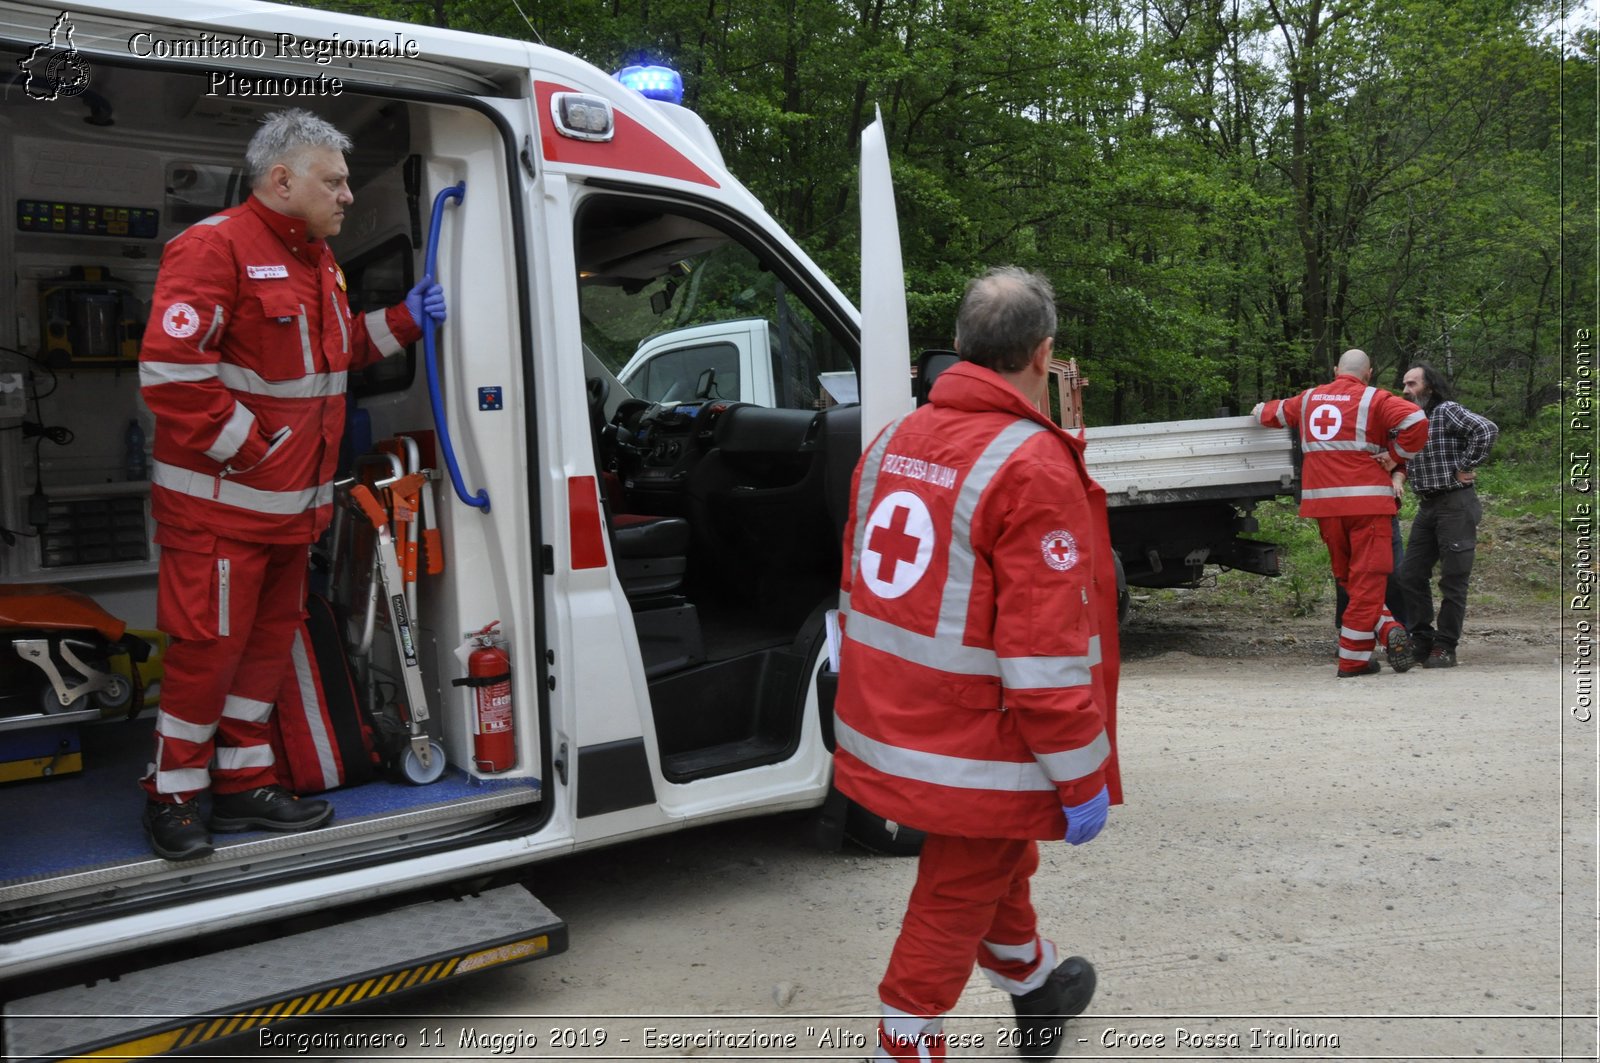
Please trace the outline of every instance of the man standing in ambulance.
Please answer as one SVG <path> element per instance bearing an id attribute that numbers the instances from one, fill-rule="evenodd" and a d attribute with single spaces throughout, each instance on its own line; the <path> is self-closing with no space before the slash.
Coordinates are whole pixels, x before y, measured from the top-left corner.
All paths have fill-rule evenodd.
<path id="1" fill-rule="evenodd" d="M 1029 892 L 1041 838 L 1084 844 L 1101 833 L 1110 803 L 1121 803 L 1113 729 L 1118 662 L 1116 590 L 1104 491 L 1087 476 L 1082 442 L 1057 429 L 1037 408 L 1045 392 L 1056 324 L 1054 294 L 1046 278 L 1006 266 L 969 282 L 958 316 L 955 343 L 962 360 L 936 379 L 928 404 L 881 432 L 858 464 L 844 540 L 841 671 L 836 703 L 836 784 L 843 793 L 878 816 L 927 832 L 914 889 L 881 986 L 878 1059 L 943 1060 L 947 1042 L 941 1027 L 977 962 L 993 985 L 1012 995 L 1023 1058 L 1053 1059 L 1067 1019 L 1086 1009 L 1096 987 L 1093 967 L 1080 956 L 1058 962 L 1055 944 L 1040 936 Z"/>
<path id="2" fill-rule="evenodd" d="M 1392 668 L 1401 673 L 1415 664 L 1404 627 L 1395 620 L 1384 603 L 1387 579 L 1394 567 L 1392 530 L 1397 491 L 1382 461 L 1387 457 L 1389 467 L 1402 466 L 1422 450 L 1429 428 L 1427 417 L 1415 403 L 1370 385 L 1371 363 L 1364 351 L 1352 348 L 1341 355 L 1333 382 L 1317 385 L 1291 398 L 1258 403 L 1252 412 L 1263 425 L 1288 427 L 1298 432 L 1303 454 L 1300 516 L 1317 518 L 1336 581 L 1347 591 L 1348 600 L 1339 631 L 1338 679 L 1376 674 L 1382 667 L 1372 656 L 1376 640 L 1382 640 Z"/>
<path id="3" fill-rule="evenodd" d="M 211 854 L 212 840 L 196 798 L 211 790 L 210 831 L 304 831 L 328 824 L 334 811 L 325 800 L 299 800 L 277 784 L 269 717 L 289 664 L 293 633 L 303 613 L 309 548 L 330 522 L 333 481 L 344 424 L 347 376 L 419 339 L 424 313 L 444 319 L 443 291 L 425 276 L 400 305 L 355 316 L 347 301 L 345 280 L 325 240 L 339 233 L 352 198 L 344 155 L 352 148 L 348 136 L 303 109 L 270 114 L 246 147 L 254 194 L 245 202 L 193 225 L 166 245 L 139 360 L 142 395 L 155 416 L 151 502 L 160 557 L 157 624 L 170 635 L 152 766 L 142 782 L 148 797 L 143 822 L 155 853 L 175 861 Z"/>

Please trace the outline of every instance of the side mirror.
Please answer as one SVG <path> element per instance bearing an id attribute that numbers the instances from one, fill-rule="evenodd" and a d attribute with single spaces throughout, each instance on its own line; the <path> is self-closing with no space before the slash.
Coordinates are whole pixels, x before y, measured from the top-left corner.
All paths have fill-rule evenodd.
<path id="1" fill-rule="evenodd" d="M 913 394 L 916 405 L 920 407 L 926 403 L 934 383 L 938 375 L 958 362 L 960 357 L 954 350 L 930 349 L 922 352 L 917 359 L 913 384 Z"/>

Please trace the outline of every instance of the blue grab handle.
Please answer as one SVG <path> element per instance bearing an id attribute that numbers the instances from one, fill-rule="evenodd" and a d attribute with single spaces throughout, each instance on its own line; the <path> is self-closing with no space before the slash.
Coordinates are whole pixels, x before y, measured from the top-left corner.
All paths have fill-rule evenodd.
<path id="1" fill-rule="evenodd" d="M 468 492 L 464 484 L 449 432 L 439 384 L 436 350 L 436 322 L 432 315 L 424 310 L 423 332 L 426 374 L 434 420 L 443 455 L 456 495 L 464 504 L 478 508 L 486 513 L 490 511 L 490 501 L 486 490 L 480 489 L 474 494 Z M 439 278 L 436 269 L 438 242 L 444 207 L 448 201 L 464 201 L 465 181 L 440 191 L 434 200 L 425 260 L 424 272 L 437 282 Z"/>

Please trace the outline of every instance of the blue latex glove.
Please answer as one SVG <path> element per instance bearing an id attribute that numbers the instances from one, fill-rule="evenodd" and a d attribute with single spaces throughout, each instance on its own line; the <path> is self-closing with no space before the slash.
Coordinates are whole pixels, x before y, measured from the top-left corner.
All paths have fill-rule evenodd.
<path id="1" fill-rule="evenodd" d="M 425 314 L 436 323 L 442 323 L 446 318 L 446 304 L 442 287 L 433 281 L 432 276 L 424 276 L 408 293 L 404 300 L 404 305 L 419 328 L 426 328 L 428 323 L 425 319 Z"/>
<path id="2" fill-rule="evenodd" d="M 1106 822 L 1109 806 L 1109 788 L 1103 787 L 1094 797 L 1078 805 L 1062 807 L 1068 822 L 1065 839 L 1069 844 L 1077 845 L 1085 844 L 1098 836 Z"/>

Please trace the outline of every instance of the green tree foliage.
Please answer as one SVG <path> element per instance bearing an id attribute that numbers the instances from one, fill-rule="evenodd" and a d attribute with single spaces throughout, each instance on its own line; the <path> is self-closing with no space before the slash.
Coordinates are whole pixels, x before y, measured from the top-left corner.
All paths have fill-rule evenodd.
<path id="1" fill-rule="evenodd" d="M 858 285 L 856 170 L 860 133 L 880 110 L 890 133 L 914 346 L 946 346 L 963 283 L 986 266 L 1008 261 L 1047 272 L 1059 293 L 1061 357 L 1076 357 L 1087 378 L 1091 422 L 1201 416 L 1290 392 L 1327 376 L 1342 349 L 1358 345 L 1372 354 L 1382 382 L 1394 384 L 1412 361 L 1429 360 L 1453 378 L 1466 399 L 1507 424 L 1523 421 L 1557 398 L 1562 338 L 1593 319 L 1596 35 L 1568 0 L 512 0 L 318 0 L 317 6 L 540 41 L 612 70 L 632 62 L 669 62 L 685 75 L 687 102 L 711 124 L 729 165 L 847 292 Z"/>

